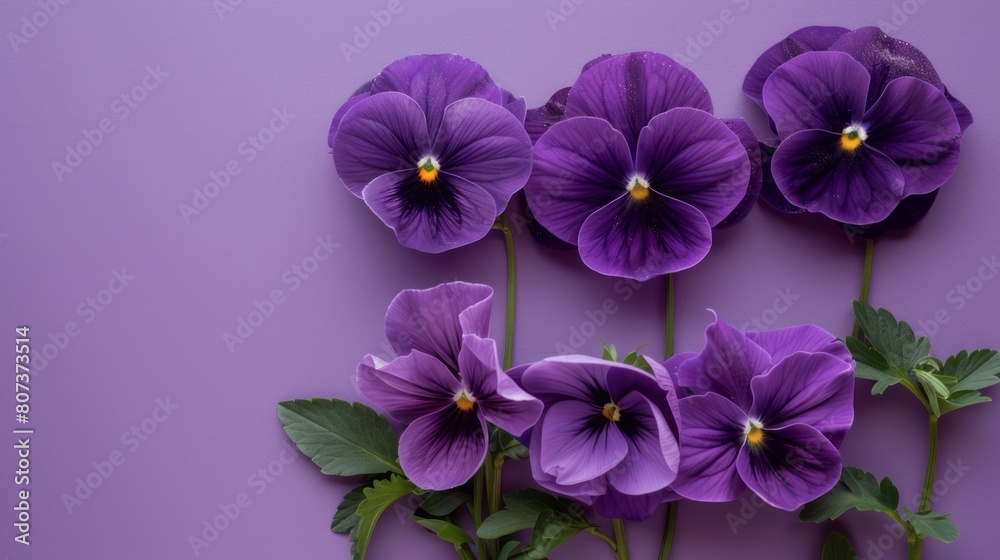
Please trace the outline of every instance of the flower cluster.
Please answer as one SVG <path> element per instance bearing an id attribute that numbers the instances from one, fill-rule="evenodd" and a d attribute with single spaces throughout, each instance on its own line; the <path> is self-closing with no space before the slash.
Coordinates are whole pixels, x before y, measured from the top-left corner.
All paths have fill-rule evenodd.
<path id="1" fill-rule="evenodd" d="M 406 427 L 400 439 L 400 460 L 404 473 L 420 488 L 443 491 L 470 481 L 487 454 L 489 424 L 519 437 L 530 429 L 528 449 L 533 477 L 544 488 L 593 505 L 601 516 L 637 520 L 648 518 L 663 502 L 681 497 L 704 501 L 735 501 L 749 488 L 767 502 L 782 509 L 794 509 L 828 491 L 840 476 L 841 460 L 837 450 L 853 420 L 853 362 L 845 346 L 831 334 L 811 325 L 769 332 L 745 334 L 718 320 L 708 328 L 706 348 L 699 354 L 680 354 L 663 365 L 644 355 L 632 365 L 578 355 L 554 357 L 504 372 L 498 364 L 495 342 L 487 337 L 493 291 L 487 286 L 455 282 L 424 290 L 404 290 L 388 307 L 385 332 L 401 356 L 387 363 L 368 355 L 357 368 L 360 391 Z"/>
<path id="2" fill-rule="evenodd" d="M 970 111 L 950 94 L 928 58 L 913 45 L 890 37 L 874 26 L 851 31 L 840 27 L 806 27 L 795 32 L 763 53 L 749 71 L 742 90 L 768 114 L 770 125 L 780 141 L 770 158 L 761 197 L 776 209 L 787 212 L 814 211 L 853 228 L 849 230 L 875 237 L 888 230 L 909 228 L 927 213 L 940 187 L 953 175 L 958 163 L 962 133 L 973 122 Z"/>

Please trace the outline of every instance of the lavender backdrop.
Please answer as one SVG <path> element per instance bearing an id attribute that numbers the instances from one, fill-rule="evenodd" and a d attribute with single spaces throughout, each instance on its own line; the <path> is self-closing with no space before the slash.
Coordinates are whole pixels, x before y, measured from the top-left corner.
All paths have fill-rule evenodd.
<path id="1" fill-rule="evenodd" d="M 239 516 L 198 554 L 204 558 L 348 559 L 348 539 L 328 532 L 330 517 L 350 482 L 324 477 L 303 455 L 288 453 L 274 403 L 304 396 L 358 398 L 350 378 L 364 353 L 386 354 L 381 315 L 397 291 L 457 279 L 494 284 L 502 307 L 503 245 L 499 235 L 439 257 L 397 247 L 393 234 L 338 183 L 325 139 L 336 106 L 387 62 L 409 53 L 455 51 L 483 63 L 503 86 L 524 95 L 532 107 L 575 78 L 582 63 L 601 53 L 650 49 L 673 55 L 697 72 L 712 93 L 719 116 L 748 116 L 758 133 L 767 130 L 761 115 L 740 92 L 742 76 L 761 50 L 804 25 L 880 26 L 922 48 L 978 120 L 965 136 L 961 165 L 927 219 L 910 235 L 886 238 L 877 245 L 872 299 L 931 335 L 937 355 L 999 343 L 996 324 L 1000 298 L 996 173 L 998 2 L 915 0 L 628 2 L 567 0 L 416 3 L 408 0 L 242 2 L 234 0 L 92 2 L 43 0 L 2 3 L 2 202 L 0 214 L 3 361 L 13 363 L 13 327 L 28 323 L 38 360 L 32 383 L 31 548 L 13 544 L 12 435 L 2 444 L 2 553 L 12 558 L 182 559 L 195 556 L 187 537 L 200 534 L 222 505 L 239 502 Z M 783 218 L 759 207 L 744 224 L 719 234 L 707 260 L 677 277 L 678 351 L 700 349 L 710 305 L 727 321 L 777 327 L 811 321 L 842 335 L 851 328 L 850 301 L 858 292 L 863 248 L 838 230 L 809 220 Z M 574 254 L 552 252 L 518 230 L 520 296 L 515 361 L 537 360 L 567 347 L 598 353 L 601 340 L 662 353 L 663 280 L 633 286 L 588 272 Z M 994 557 L 1000 404 L 950 414 L 943 424 L 936 509 L 954 514 L 963 536 L 953 545 L 927 544 L 926 559 Z M 815 559 L 827 529 L 748 503 L 682 505 L 674 558 Z M 922 479 L 926 443 L 923 410 L 899 391 L 874 400 L 860 383 L 856 427 L 843 447 L 846 462 L 894 478 L 909 504 Z M 370 558 L 450 558 L 451 548 L 408 523 L 406 509 L 390 510 L 379 526 Z M 895 541 L 876 514 L 852 514 L 843 525 L 868 560 L 905 558 L 905 543 Z M 237 345 L 223 338 L 277 289 L 283 292 L 271 314 Z M 629 529 L 635 558 L 653 557 L 663 515 Z M 605 558 L 589 537 L 578 537 L 552 558 Z M 14 426 L 12 380 L 4 378 L 0 424 Z M 87 478 L 101 486 L 68 508 L 64 500 Z M 511 468 L 510 482 L 525 481 L 526 469 Z M 503 333 L 498 312 L 493 332 Z"/>

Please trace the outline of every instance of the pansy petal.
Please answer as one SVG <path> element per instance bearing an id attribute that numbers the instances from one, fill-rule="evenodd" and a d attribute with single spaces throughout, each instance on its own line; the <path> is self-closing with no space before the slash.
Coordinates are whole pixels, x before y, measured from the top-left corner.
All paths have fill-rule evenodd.
<path id="1" fill-rule="evenodd" d="M 847 53 L 864 66 L 871 76 L 870 87 L 867 99 L 867 106 L 871 106 L 879 97 L 890 82 L 901 77 L 910 76 L 930 84 L 937 89 L 943 90 L 943 85 L 939 76 L 929 59 L 918 49 L 908 42 L 890 37 L 879 28 L 874 26 L 860 28 L 845 34 L 832 44 L 830 49 Z"/>
<path id="2" fill-rule="evenodd" d="M 635 279 L 641 281 L 657 276 L 690 268 L 702 260 L 711 248 L 711 225 L 702 212 L 693 206 L 650 189 L 647 198 L 635 201 L 631 195 L 625 194 L 591 214 L 584 222 L 580 230 L 578 243 L 582 260 L 590 268 L 602 274 Z"/>
<path id="3" fill-rule="evenodd" d="M 515 436 L 519 436 L 536 423 L 542 411 L 543 405 L 540 401 L 523 390 L 500 368 L 495 341 L 472 334 L 468 334 L 463 337 L 463 343 L 459 355 L 459 369 L 464 385 L 476 400 L 476 404 L 486 420 Z"/>
<path id="4" fill-rule="evenodd" d="M 454 396 L 461 388 L 459 381 L 437 358 L 419 351 L 415 351 L 386 363 L 370 355 L 366 356 L 357 367 L 358 388 L 363 395 L 382 408 L 397 421 L 408 424 L 420 417 L 442 409 L 450 405 Z"/>
<path id="5" fill-rule="evenodd" d="M 610 398 L 607 379 L 609 367 L 616 367 L 615 363 L 583 355 L 569 355 L 548 358 L 535 363 L 528 367 L 521 376 L 521 384 L 526 391 L 544 400 L 568 398 L 589 402 L 595 402 Z"/>
<path id="6" fill-rule="evenodd" d="M 778 136 L 783 140 L 797 131 L 813 129 L 840 132 L 847 126 L 860 121 L 864 114 L 869 76 L 864 67 L 848 55 L 840 52 L 807 52 L 778 67 L 767 80 L 763 89 L 763 102 L 767 113 L 774 122 Z"/>
<path id="7" fill-rule="evenodd" d="M 853 358 L 844 343 L 840 341 L 831 333 L 815 325 L 801 325 L 766 331 L 749 331 L 745 333 L 748 338 L 757 344 L 769 354 L 774 363 L 795 352 L 811 352 L 832 354 L 849 364 L 853 363 Z"/>
<path id="8" fill-rule="evenodd" d="M 773 175 L 772 168 L 772 158 L 777 146 L 770 146 L 762 142 L 760 145 L 761 151 L 762 175 L 761 198 L 768 206 L 777 211 L 783 213 L 794 214 L 806 212 L 806 210 L 794 205 L 787 200 L 776 185 Z"/>
<path id="9" fill-rule="evenodd" d="M 729 215 L 746 196 L 751 172 L 749 157 L 738 136 L 719 119 L 701 110 L 682 107 L 655 116 L 641 132 L 636 157 L 636 173 L 647 180 L 653 189 L 669 197 L 680 200 L 698 209 L 713 227 Z"/>
<path id="10" fill-rule="evenodd" d="M 449 407 L 443 411 L 421 417 L 409 425 L 400 437 L 399 456 L 402 469 L 409 479 L 420 488 L 426 490 L 445 490 L 460 486 L 472 478 L 483 462 L 488 446 L 486 424 L 482 417 L 474 413 L 462 411 L 456 407 Z"/>
<path id="11" fill-rule="evenodd" d="M 581 116 L 599 117 L 606 120 L 623 133 L 632 152 L 636 149 L 641 129 L 656 115 L 677 107 L 691 107 L 712 113 L 712 104 L 707 89 L 694 73 L 667 56 L 652 52 L 635 52 L 610 57 L 597 63 L 581 74 L 571 89 L 566 106 L 566 118 Z"/>
<path id="12" fill-rule="evenodd" d="M 659 407 L 637 391 L 633 391 L 615 403 L 620 407 L 622 416 L 618 425 L 628 444 L 628 453 L 625 459 L 607 473 L 610 484 L 623 494 L 638 495 L 646 494 L 666 488 L 677 476 L 679 457 L 678 444 Z"/>
<path id="13" fill-rule="evenodd" d="M 478 185 L 493 197 L 498 215 L 505 208 L 511 196 L 524 185 L 532 169 L 532 148 L 530 140 L 519 120 L 503 107 L 480 99 L 463 99 L 453 103 L 446 108 L 440 130 L 436 138 L 433 151 L 439 160 L 442 170 Z"/>
<path id="14" fill-rule="evenodd" d="M 675 495 L 669 488 L 642 495 L 631 495 L 620 492 L 611 486 L 606 493 L 594 497 L 593 504 L 596 511 L 600 517 L 614 519 L 622 519 L 632 521 L 644 521 L 653 515 L 661 505 Z"/>
<path id="15" fill-rule="evenodd" d="M 772 364 L 769 354 L 739 330 L 716 317 L 715 321 L 706 328 L 706 345 L 698 356 L 682 363 L 677 371 L 681 385 L 695 394 L 715 393 L 730 400 L 743 411 L 749 411 L 752 401 L 751 382 L 753 378 L 766 372 Z"/>
<path id="16" fill-rule="evenodd" d="M 534 147 L 534 168 L 525 188 L 526 199 L 539 223 L 550 232 L 566 242 L 576 244 L 580 229 L 589 215 L 626 192 L 627 183 L 634 172 L 632 157 L 623 135 L 604 120 L 590 117 L 582 117 L 559 122 L 543 135 Z"/>
<path id="17" fill-rule="evenodd" d="M 854 368 L 852 364 L 829 354 L 821 353 L 796 352 L 778 361 L 768 373 L 753 379 L 751 384 L 754 400 L 751 416 L 761 422 L 766 430 L 770 426 L 780 427 L 792 424 L 806 424 L 817 429 L 838 448 L 853 422 Z"/>
<path id="18" fill-rule="evenodd" d="M 750 174 L 745 195 L 733 211 L 714 227 L 718 229 L 728 228 L 739 223 L 746 217 L 756 204 L 760 196 L 763 179 L 762 160 L 760 145 L 756 136 L 743 118 L 731 118 L 729 119 L 720 119 L 730 130 L 736 134 L 748 156 L 750 167 Z"/>
<path id="19" fill-rule="evenodd" d="M 493 197 L 481 187 L 460 177 L 441 171 L 434 184 L 428 185 L 421 182 L 413 169 L 386 174 L 373 180 L 361 191 L 365 201 L 375 214 L 389 227 L 395 231 L 399 243 L 407 247 L 430 253 L 439 253 L 475 242 L 484 237 L 491 230 L 497 214 Z"/>
<path id="20" fill-rule="evenodd" d="M 508 90 L 501 88 L 502 100 L 501 105 L 519 120 L 520 123 L 524 124 L 526 116 L 527 107 L 525 98 L 522 96 L 518 97 Z"/>
<path id="21" fill-rule="evenodd" d="M 537 428 L 541 432 L 532 435 L 541 439 L 541 450 L 540 465 L 543 470 L 555 476 L 557 483 L 571 485 L 595 478 L 609 472 L 625 459 L 629 445 L 616 425 L 603 417 L 601 405 L 577 400 L 565 400 L 551 405 Z"/>
<path id="22" fill-rule="evenodd" d="M 757 447 L 746 445 L 741 449 L 736 464 L 740 476 L 749 488 L 767 503 L 782 510 L 791 511 L 823 495 L 835 485 L 840 477 L 842 465 L 841 454 L 818 430 L 803 424 L 794 424 L 777 430 L 766 431 L 763 442 Z"/>
<path id="23" fill-rule="evenodd" d="M 570 88 L 566 87 L 559 90 L 553 94 L 545 104 L 540 107 L 527 110 L 524 122 L 525 128 L 533 144 L 553 125 L 564 120 L 565 120 L 565 106 Z"/>
<path id="24" fill-rule="evenodd" d="M 887 85 L 883 94 L 868 111 L 865 116 L 868 135 L 866 142 L 893 160 L 903 173 L 906 180 L 904 195 L 925 194 L 937 189 L 952 176 L 958 165 L 960 148 L 961 129 L 953 108 L 943 93 L 929 84 L 916 78 L 905 77 L 894 80 Z"/>
<path id="25" fill-rule="evenodd" d="M 847 152 L 840 146 L 840 134 L 818 130 L 806 130 L 794 134 L 783 141 L 772 158 L 771 168 L 776 184 L 788 201 L 809 211 L 821 213 L 834 220 L 852 224 L 869 224 L 885 219 L 902 199 L 905 181 L 903 173 L 891 159 L 870 146 L 863 145 L 853 152 Z"/>
<path id="26" fill-rule="evenodd" d="M 408 56 L 397 60 L 385 67 L 373 82 L 371 91 L 373 95 L 385 92 L 400 92 L 412 98 L 424 112 L 429 130 L 435 135 L 443 119 L 446 107 L 457 100 L 465 98 L 481 98 L 496 104 L 502 103 L 502 92 L 482 66 L 472 60 L 453 54 L 421 54 Z"/>
<path id="27" fill-rule="evenodd" d="M 599 476 L 573 485 L 560 484 L 556 482 L 556 477 L 542 469 L 540 458 L 542 454 L 542 446 L 541 437 L 538 437 L 539 429 L 536 425 L 530 432 L 531 437 L 527 444 L 529 451 L 529 462 L 533 479 L 544 488 L 573 498 L 587 504 L 591 503 L 592 497 L 601 495 L 608 491 L 608 484 L 605 476 Z"/>
<path id="28" fill-rule="evenodd" d="M 967 106 L 949 93 L 945 86 L 944 91 L 947 98 L 951 104 L 958 120 L 963 133 L 974 121 L 973 116 Z"/>
<path id="29" fill-rule="evenodd" d="M 430 148 L 430 141 L 424 117 L 418 105 L 411 99 L 399 93 L 388 93 L 360 100 L 344 115 L 332 144 L 334 162 L 339 176 L 351 192 L 358 196 L 367 185 L 382 175 L 406 169 L 416 170 L 417 164 Z"/>
<path id="30" fill-rule="evenodd" d="M 366 91 L 352 97 L 341 106 L 335 114 L 332 120 L 328 135 L 328 145 L 332 150 L 334 146 L 334 140 L 338 129 L 341 122 L 348 111 L 360 102 L 368 98 L 370 94 Z"/>
<path id="31" fill-rule="evenodd" d="M 452 282 L 421 290 L 411 289 L 400 292 L 389 305 L 385 320 L 385 334 L 395 352 L 402 355 L 414 350 L 435 356 L 453 372 L 459 372 L 458 360 L 464 334 L 474 334 L 484 337 L 488 335 L 488 322 L 484 324 L 465 320 L 471 310 L 475 313 L 489 316 L 493 294 L 492 288 L 486 285 L 461 282 Z"/>
<path id="32" fill-rule="evenodd" d="M 838 27 L 811 26 L 797 30 L 781 41 L 764 51 L 751 67 L 746 76 L 742 88 L 744 93 L 757 104 L 763 108 L 762 91 L 766 81 L 776 68 L 795 57 L 806 52 L 827 50 L 837 39 L 850 31 L 846 28 Z"/>
<path id="33" fill-rule="evenodd" d="M 748 417 L 734 403 L 717 394 L 710 393 L 686 398 L 680 400 L 682 422 L 680 474 L 671 487 L 684 498 L 708 502 L 723 502 L 735 500 L 745 492 L 746 486 L 739 476 L 735 467 L 743 436 L 742 432 Z"/>

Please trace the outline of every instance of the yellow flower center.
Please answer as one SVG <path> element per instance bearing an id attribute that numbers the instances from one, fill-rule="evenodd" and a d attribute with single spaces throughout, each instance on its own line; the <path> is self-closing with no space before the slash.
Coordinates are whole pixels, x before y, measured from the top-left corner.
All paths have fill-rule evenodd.
<path id="1" fill-rule="evenodd" d="M 650 195 L 650 184 L 645 180 L 636 176 L 631 180 L 626 188 L 634 200 L 639 201 L 645 200 Z"/>
<path id="2" fill-rule="evenodd" d="M 758 421 L 750 420 L 744 430 L 744 435 L 747 442 L 753 446 L 760 445 L 763 441 L 765 436 L 765 432 L 762 426 Z"/>
<path id="3" fill-rule="evenodd" d="M 418 164 L 418 177 L 421 182 L 425 184 L 431 184 L 435 182 L 439 174 L 440 166 L 436 159 L 430 156 L 425 156 Z"/>
<path id="4" fill-rule="evenodd" d="M 840 137 L 840 144 L 842 149 L 849 152 L 853 152 L 861 146 L 868 137 L 866 130 L 860 125 L 851 125 L 844 129 Z"/>
<path id="5" fill-rule="evenodd" d="M 619 422 L 621 418 L 620 408 L 613 403 L 608 403 L 604 405 L 602 411 L 602 415 L 606 420 L 614 422 Z"/>
<path id="6" fill-rule="evenodd" d="M 454 401 L 458 409 L 464 412 L 469 412 L 474 408 L 476 400 L 473 396 L 469 394 L 463 389 L 454 397 Z"/>

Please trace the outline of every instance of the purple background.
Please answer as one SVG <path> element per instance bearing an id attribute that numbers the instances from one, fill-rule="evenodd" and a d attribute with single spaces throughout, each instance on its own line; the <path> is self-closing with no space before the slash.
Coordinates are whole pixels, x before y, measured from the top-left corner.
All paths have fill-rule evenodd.
<path id="1" fill-rule="evenodd" d="M 445 255 L 429 256 L 398 247 L 392 233 L 338 182 L 325 140 L 329 121 L 340 102 L 387 63 L 409 53 L 455 51 L 483 63 L 499 83 L 539 105 L 553 90 L 573 82 L 582 64 L 600 53 L 650 49 L 683 57 L 709 87 L 719 116 L 748 116 L 759 134 L 767 130 L 760 112 L 739 92 L 744 73 L 761 51 L 801 25 L 885 25 L 925 51 L 978 120 L 965 137 L 961 164 L 927 219 L 908 235 L 886 238 L 877 244 L 872 301 L 931 333 L 936 355 L 996 344 L 1000 280 L 977 280 L 977 273 L 1000 249 L 996 180 L 998 5 L 993 1 L 865 0 L 831 2 L 711 0 L 696 3 L 578 0 L 400 3 L 386 26 L 371 22 L 389 1 L 244 2 L 219 18 L 211 0 L 179 2 L 70 2 L 25 42 L 0 48 L 3 80 L 0 239 L 3 337 L 14 338 L 13 326 L 30 324 L 36 354 L 72 320 L 80 330 L 32 380 L 32 543 L 30 549 L 12 543 L 12 435 L 2 438 L 2 556 L 45 560 L 59 557 L 172 559 L 193 557 L 188 538 L 243 491 L 253 500 L 200 556 L 206 558 L 348 559 L 348 539 L 328 531 L 331 515 L 350 482 L 323 476 L 304 456 L 281 454 L 286 440 L 274 413 L 277 401 L 298 397 L 358 398 L 350 378 L 364 353 L 384 354 L 383 310 L 398 290 L 458 279 L 496 285 L 498 310 L 503 303 L 504 259 L 500 235 Z M 744 224 L 718 234 L 708 259 L 677 277 L 677 349 L 699 350 L 710 305 L 736 326 L 756 319 L 774 327 L 813 322 L 842 335 L 851 329 L 850 301 L 858 293 L 863 247 L 832 226 L 757 209 Z M 557 353 L 559 343 L 596 354 L 602 338 L 625 350 L 646 343 L 652 355 L 662 353 L 663 280 L 652 280 L 633 292 L 582 267 L 575 254 L 549 251 L 518 231 L 520 297 L 514 360 L 521 363 Z M 943 420 L 937 510 L 952 512 L 963 536 L 951 546 L 928 543 L 925 558 L 985 558 L 996 541 L 999 406 L 987 405 L 949 415 Z M 683 503 L 674 558 L 816 559 L 828 527 L 801 524 L 793 514 L 753 506 Z M 927 430 L 920 405 L 897 390 L 874 400 L 860 382 L 856 426 L 844 446 L 845 462 L 894 478 L 908 505 L 923 476 Z M 437 559 L 454 555 L 450 547 L 389 511 L 378 528 L 369 558 Z M 838 526 L 853 536 L 863 558 L 904 559 L 905 543 L 892 543 L 875 513 L 851 513 Z M 222 337 L 276 288 L 286 297 L 246 342 L 230 352 Z M 117 450 L 125 461 L 70 515 L 61 498 Z M 188 223 L 179 209 L 232 159 L 241 172 Z M 61 181 L 52 166 L 106 118 L 115 128 Z M 319 235 L 339 245 L 294 292 L 281 276 L 312 254 Z M 293 117 L 250 162 L 239 146 L 285 108 Z M 653 557 L 663 513 L 629 528 L 635 558 Z M 159 398 L 178 406 L 135 450 L 121 435 L 151 416 Z M 45 2 L 4 2 L 2 28 L 8 41 Z M 98 313 L 83 310 L 121 268 L 135 279 Z M 597 541 L 582 535 L 552 558 L 610 558 Z M 365 25 L 379 33 L 348 60 L 341 50 Z M 4 380 L 0 424 L 13 425 L 13 391 Z M 620 310 L 595 329 L 585 325 L 607 299 Z M 143 97 L 126 113 L 121 95 Z M 525 480 L 525 467 L 510 468 L 512 482 Z M 12 340 L 7 339 L 2 360 L 13 362 Z M 775 303 L 778 292 L 790 292 L 793 304 Z M 494 332 L 502 336 L 502 313 L 495 313 Z M 148 67 L 169 75 L 145 79 Z M 278 477 L 254 474 L 270 465 Z M 713 23 L 727 9 L 729 24 Z M 729 521 L 746 517 L 733 534 Z M 575 340 L 573 328 L 591 335 Z"/>

